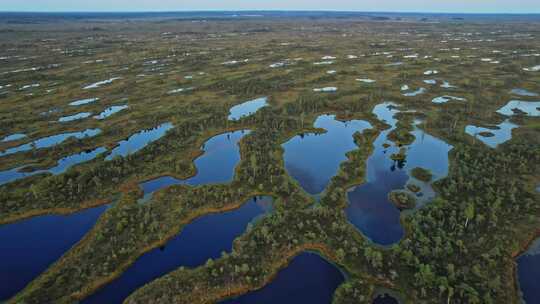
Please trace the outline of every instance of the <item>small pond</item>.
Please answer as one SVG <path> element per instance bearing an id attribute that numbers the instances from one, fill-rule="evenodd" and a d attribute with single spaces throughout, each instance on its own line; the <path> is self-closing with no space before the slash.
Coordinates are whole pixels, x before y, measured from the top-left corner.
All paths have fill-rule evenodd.
<path id="1" fill-rule="evenodd" d="M 498 125 L 489 128 L 470 125 L 466 126 L 465 131 L 468 134 L 474 137 L 490 147 L 495 148 L 500 144 L 504 143 L 512 138 L 512 130 L 520 126 L 512 123 L 507 120 Z"/>
<path id="2" fill-rule="evenodd" d="M 288 266 L 279 272 L 272 282 L 260 289 L 234 299 L 222 301 L 221 304 L 246 304 L 250 303 L 265 304 L 272 304 L 276 303 L 285 304 L 307 303 L 314 304 L 328 304 L 332 302 L 333 296 L 335 291 L 345 280 L 344 276 L 338 268 L 315 253 L 305 252 L 294 258 Z"/>
<path id="3" fill-rule="evenodd" d="M 184 88 L 179 88 L 168 91 L 168 95 L 169 93 L 170 95 L 184 92 L 190 91 L 194 89 L 194 87 L 188 87 Z"/>
<path id="4" fill-rule="evenodd" d="M 376 81 L 376 80 L 365 78 L 360 78 L 355 80 L 363 83 L 375 83 Z"/>
<path id="5" fill-rule="evenodd" d="M 118 278 L 89 297 L 82 303 L 120 303 L 133 292 L 145 284 L 182 266 L 187 267 L 195 267 L 203 264 L 209 259 L 215 259 L 221 257 L 222 252 L 230 252 L 234 239 L 244 233 L 249 223 L 271 210 L 272 201 L 271 197 L 252 198 L 238 209 L 226 212 L 206 215 L 197 219 L 185 226 L 183 230 L 163 247 L 155 249 L 143 255 Z"/>
<path id="6" fill-rule="evenodd" d="M 20 152 L 32 150 L 35 146 L 36 149 L 44 148 L 48 148 L 61 143 L 71 137 L 82 139 L 88 137 L 92 137 L 97 135 L 101 133 L 101 129 L 88 129 L 83 131 L 77 132 L 72 132 L 59 134 L 38 139 L 29 143 L 21 145 L 16 147 L 10 148 L 0 152 L 0 157 Z"/>
<path id="7" fill-rule="evenodd" d="M 0 253 L 0 302 L 13 296 L 22 289 L 80 240 L 94 225 L 101 214 L 106 210 L 107 206 L 102 206 L 65 216 L 57 215 L 51 215 L 41 216 L 5 225 L 0 226 L 0 242 L 2 246 Z"/>
<path id="8" fill-rule="evenodd" d="M 238 120 L 244 117 L 249 116 L 257 112 L 259 109 L 268 105 L 266 96 L 249 101 L 243 103 L 232 107 L 229 114 L 228 119 L 231 120 Z"/>
<path id="9" fill-rule="evenodd" d="M 444 83 L 439 86 L 446 89 L 457 88 L 457 86 L 451 85 L 448 81 L 444 81 L 442 82 Z"/>
<path id="10" fill-rule="evenodd" d="M 0 185 L 1 185 L 20 179 L 39 173 L 31 172 L 26 172 L 22 171 L 23 167 L 17 167 L 19 168 L 7 169 L 9 170 L 0 171 Z"/>
<path id="11" fill-rule="evenodd" d="M 354 120 L 343 122 L 335 119 L 335 115 L 321 115 L 316 120 L 314 124 L 315 128 L 320 128 L 327 131 L 320 134 L 310 133 L 303 135 L 297 135 L 284 144 L 283 144 L 285 165 L 286 169 L 291 176 L 296 179 L 307 192 L 314 195 L 322 192 L 332 177 L 338 172 L 339 166 L 343 161 L 347 160 L 346 153 L 358 148 L 354 141 L 353 134 L 372 127 L 368 122 L 360 120 Z"/>
<path id="12" fill-rule="evenodd" d="M 313 90 L 314 92 L 331 93 L 335 92 L 339 89 L 336 87 L 325 87 L 321 88 L 314 88 Z"/>
<path id="13" fill-rule="evenodd" d="M 82 112 L 73 115 L 61 117 L 57 120 L 60 122 L 69 122 L 86 118 L 92 115 L 92 113 L 88 112 Z"/>
<path id="14" fill-rule="evenodd" d="M 466 101 L 466 99 L 464 98 L 452 96 L 447 95 L 443 96 L 437 97 L 432 100 L 433 103 L 440 104 L 446 103 L 452 100 L 457 101 Z"/>
<path id="15" fill-rule="evenodd" d="M 6 142 L 19 140 L 28 137 L 24 134 L 18 133 L 16 134 L 12 134 L 4 137 L 1 141 L 2 142 Z"/>
<path id="16" fill-rule="evenodd" d="M 107 118 L 112 115 L 128 108 L 130 106 L 126 105 L 121 105 L 117 106 L 112 106 L 106 109 L 103 112 L 93 117 L 98 120 L 102 120 Z"/>
<path id="17" fill-rule="evenodd" d="M 536 72 L 540 71 L 540 65 L 537 65 L 535 66 L 523 68 L 524 71 L 532 72 Z"/>
<path id="18" fill-rule="evenodd" d="M 99 100 L 99 98 L 85 98 L 87 99 L 82 99 L 74 101 L 68 104 L 71 106 L 77 106 L 84 105 L 95 102 Z"/>
<path id="19" fill-rule="evenodd" d="M 504 106 L 496 112 L 506 116 L 511 116 L 515 115 L 514 108 L 521 112 L 528 116 L 539 117 L 540 115 L 540 101 L 529 101 L 511 100 Z"/>
<path id="20" fill-rule="evenodd" d="M 119 142 L 118 146 L 113 149 L 110 155 L 107 156 L 106 160 L 112 160 L 115 156 L 124 157 L 128 155 L 132 154 L 140 150 L 152 142 L 157 140 L 166 134 L 167 131 L 173 128 L 173 123 L 164 123 L 154 128 L 147 130 L 143 130 L 130 136 L 128 139 Z"/>
<path id="21" fill-rule="evenodd" d="M 107 151 L 105 148 L 101 147 L 90 151 L 87 151 L 65 157 L 59 160 L 56 166 L 49 169 L 43 170 L 39 170 L 28 172 L 24 172 L 23 167 L 2 171 L 0 171 L 0 185 L 33 175 L 44 173 L 50 173 L 56 175 L 63 173 L 71 167 L 75 165 L 80 164 L 93 159 L 97 157 L 98 155 Z"/>
<path id="22" fill-rule="evenodd" d="M 408 97 L 413 97 L 422 94 L 426 92 L 426 89 L 422 87 L 421 87 L 415 91 L 403 93 L 402 95 Z"/>
<path id="23" fill-rule="evenodd" d="M 87 90 L 89 89 L 93 89 L 101 87 L 101 86 L 110 84 L 114 81 L 122 78 L 118 77 L 114 77 L 107 80 L 101 81 L 85 86 L 83 89 Z"/>
<path id="24" fill-rule="evenodd" d="M 526 90 L 526 89 L 517 88 L 511 90 L 511 94 L 528 97 L 535 97 L 540 95 L 537 93 Z"/>

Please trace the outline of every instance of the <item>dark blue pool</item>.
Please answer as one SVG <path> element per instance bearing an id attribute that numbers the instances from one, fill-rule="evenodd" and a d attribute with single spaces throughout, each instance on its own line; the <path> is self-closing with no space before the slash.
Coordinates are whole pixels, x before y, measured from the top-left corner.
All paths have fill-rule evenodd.
<path id="1" fill-rule="evenodd" d="M 209 259 L 219 258 L 223 251 L 229 252 L 232 248 L 233 240 L 244 232 L 249 223 L 266 212 L 271 208 L 272 197 L 263 197 L 258 199 L 251 199 L 240 208 L 232 211 L 207 215 L 197 219 L 184 227 L 180 234 L 173 238 L 162 248 L 155 249 L 143 255 L 118 278 L 98 291 L 82 303 L 120 303 L 139 287 L 182 266 L 187 267 L 195 267 L 203 264 Z"/>
<path id="2" fill-rule="evenodd" d="M 84 236 L 94 225 L 99 217 L 107 207 L 104 206 L 86 210 L 66 216 L 53 215 L 36 217 L 11 224 L 0 226 L 0 242 L 1 246 L 0 255 L 0 301 L 5 300 L 13 296 L 23 288 L 59 258 Z"/>
<path id="3" fill-rule="evenodd" d="M 239 297 L 221 302 L 221 304 L 249 304 L 253 303 L 262 304 L 275 304 L 273 303 L 288 304 L 306 303 L 315 304 L 331 304 L 334 292 L 337 288 L 345 279 L 342 273 L 333 265 L 315 253 L 305 252 L 294 258 L 286 268 L 280 271 L 276 277 L 271 283 L 259 290 L 254 291 Z"/>
<path id="4" fill-rule="evenodd" d="M 532 304 L 539 303 L 540 299 L 540 239 L 537 239 L 530 247 L 528 251 L 522 255 L 517 260 L 517 268 L 519 284 L 523 299 L 526 304 Z"/>
<path id="5" fill-rule="evenodd" d="M 310 194 L 317 194 L 322 192 L 332 177 L 336 175 L 340 164 L 347 159 L 346 153 L 358 148 L 354 141 L 353 134 L 372 127 L 367 121 L 355 120 L 344 122 L 336 120 L 334 115 L 321 115 L 316 119 L 314 127 L 324 129 L 328 132 L 321 134 L 308 134 L 295 136 L 283 145 L 285 165 L 289 174 L 298 181 L 303 188 Z"/>

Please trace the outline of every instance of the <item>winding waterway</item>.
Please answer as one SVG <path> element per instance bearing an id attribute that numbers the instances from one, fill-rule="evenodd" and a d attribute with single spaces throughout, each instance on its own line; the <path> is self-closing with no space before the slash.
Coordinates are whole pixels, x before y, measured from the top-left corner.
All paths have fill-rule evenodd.
<path id="1" fill-rule="evenodd" d="M 203 264 L 209 259 L 215 259 L 220 257 L 222 252 L 230 252 L 234 239 L 242 234 L 246 229 L 249 223 L 271 210 L 272 197 L 263 197 L 251 199 L 238 209 L 226 212 L 206 215 L 195 220 L 184 227 L 182 231 L 162 248 L 157 248 L 143 255 L 118 278 L 98 291 L 82 303 L 121 303 L 130 294 L 143 285 L 182 266 L 187 267 L 195 267 Z"/>

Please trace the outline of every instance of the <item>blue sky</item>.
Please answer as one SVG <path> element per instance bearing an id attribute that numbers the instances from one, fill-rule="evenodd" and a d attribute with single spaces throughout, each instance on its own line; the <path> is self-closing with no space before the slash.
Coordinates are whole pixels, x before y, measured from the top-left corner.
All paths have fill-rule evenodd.
<path id="1" fill-rule="evenodd" d="M 540 0 L 415 0 L 276 0 L 272 1 L 268 0 L 0 0 L 0 11 L 170 11 L 193 10 L 326 10 L 386 11 L 407 12 L 454 12 L 477 13 L 540 13 Z"/>

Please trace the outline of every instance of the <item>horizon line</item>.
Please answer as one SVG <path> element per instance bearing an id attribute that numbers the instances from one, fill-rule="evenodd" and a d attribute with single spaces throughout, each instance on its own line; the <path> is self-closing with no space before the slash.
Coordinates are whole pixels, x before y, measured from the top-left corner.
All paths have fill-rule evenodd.
<path id="1" fill-rule="evenodd" d="M 349 10 L 315 9 L 205 9 L 183 10 L 65 10 L 67 11 L 59 10 L 4 10 L 0 9 L 0 13 L 83 13 L 101 13 L 105 14 L 124 13 L 182 13 L 217 12 L 320 12 L 343 13 L 370 13 L 411 14 L 446 14 L 469 15 L 540 15 L 540 12 L 477 12 L 437 11 L 405 11 L 388 11 L 366 10 Z"/>

